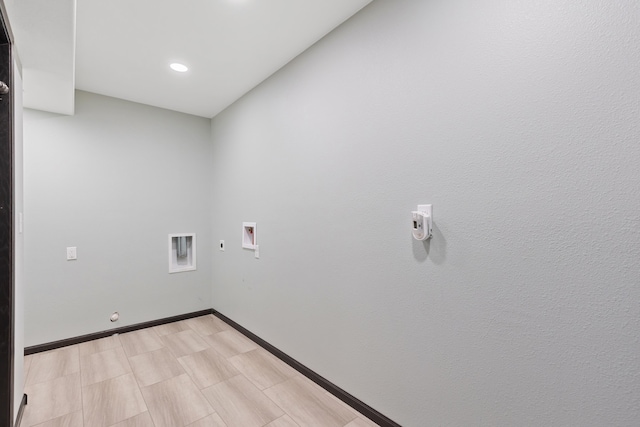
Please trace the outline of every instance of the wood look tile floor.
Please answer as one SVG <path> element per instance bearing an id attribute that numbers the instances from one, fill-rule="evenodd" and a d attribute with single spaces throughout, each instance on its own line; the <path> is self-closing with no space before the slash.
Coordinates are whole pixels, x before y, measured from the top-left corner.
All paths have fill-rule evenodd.
<path id="1" fill-rule="evenodd" d="M 324 390 L 215 316 L 209 315 L 123 334 L 32 355 L 25 357 L 25 389 L 28 399 L 21 426 L 26 427 L 316 427 L 371 427 L 375 424 L 328 393 Z"/>

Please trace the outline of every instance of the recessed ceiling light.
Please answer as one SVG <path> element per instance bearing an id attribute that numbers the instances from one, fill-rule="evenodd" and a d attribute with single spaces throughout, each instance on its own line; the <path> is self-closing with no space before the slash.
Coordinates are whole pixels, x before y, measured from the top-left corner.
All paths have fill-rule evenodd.
<path id="1" fill-rule="evenodd" d="M 173 63 L 169 66 L 175 71 L 180 72 L 184 72 L 188 71 L 188 67 L 183 64 L 179 63 Z"/>

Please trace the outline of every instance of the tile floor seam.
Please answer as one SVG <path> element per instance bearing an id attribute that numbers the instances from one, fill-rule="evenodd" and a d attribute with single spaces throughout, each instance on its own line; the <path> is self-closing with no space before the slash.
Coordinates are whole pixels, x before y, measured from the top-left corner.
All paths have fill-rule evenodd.
<path id="1" fill-rule="evenodd" d="M 156 424 L 150 411 L 149 410 L 149 406 L 143 393 L 142 392 L 142 388 L 136 375 L 130 360 L 130 357 L 135 357 L 133 356 L 128 356 L 125 350 L 125 354 L 135 382 L 141 395 L 145 405 L 146 409 L 146 410 L 149 414 L 149 417 L 154 426 L 155 427 Z M 117 425 L 118 423 L 114 424 Z M 125 421 L 127 420 L 122 420 Z"/>
<path id="2" fill-rule="evenodd" d="M 180 358 L 174 354 L 169 347 L 167 347 L 162 337 L 157 334 L 154 330 L 159 340 L 162 344 L 162 348 L 166 348 L 176 361 L 181 365 L 184 372 L 189 378 L 193 383 L 193 380 L 188 372 L 180 362 Z M 156 421 L 154 419 L 153 414 L 149 408 L 149 405 L 145 396 L 142 392 L 143 400 L 144 400 L 152 422 L 156 425 Z M 134 372 L 134 377 L 136 381 L 141 392 L 143 388 L 149 387 L 153 385 L 162 382 L 167 380 L 165 379 L 153 384 L 150 384 L 145 387 L 141 387 L 139 382 Z M 151 351 L 146 352 L 138 354 L 134 356 L 126 356 L 131 365 L 129 358 L 132 357 L 138 356 L 142 354 L 150 353 Z M 201 394 L 204 401 L 208 401 L 204 395 L 202 395 L 201 390 L 196 386 L 197 391 Z M 208 414 L 203 417 L 190 423 L 191 424 L 208 417 L 212 414 Z M 174 334 L 169 334 L 163 335 L 166 337 Z M 215 411 L 214 409 L 214 413 L 218 413 Z M 181 357 L 187 357 L 186 356 Z"/>
<path id="3" fill-rule="evenodd" d="M 184 359 L 197 353 L 199 353 L 207 351 L 208 349 L 207 349 L 177 358 L 176 359 L 181 366 L 182 366 L 185 371 L 186 374 L 191 378 L 195 385 L 196 382 L 189 372 L 190 371 L 186 369 L 184 362 L 185 363 L 183 359 Z M 209 387 L 206 387 L 200 388 L 198 384 L 196 384 L 196 386 L 201 394 L 203 395 L 203 398 L 211 404 L 204 394 L 201 392 L 205 389 Z M 218 352 L 213 347 L 209 347 L 210 350 L 211 349 L 222 358 L 225 360 L 227 360 L 225 357 Z M 224 380 L 219 381 L 217 383 L 210 385 L 212 386 L 216 384 L 218 384 L 226 380 Z M 217 411 L 213 412 L 217 414 Z M 203 418 L 207 418 L 208 416 L 207 417 L 203 417 Z"/>
<path id="4" fill-rule="evenodd" d="M 210 417 L 214 414 L 218 414 L 215 412 L 212 414 L 209 414 L 199 419 L 194 421 L 187 426 L 184 427 L 187 427 L 191 425 L 199 422 L 205 419 Z M 205 399 L 206 401 L 206 398 Z"/>
<path id="5" fill-rule="evenodd" d="M 84 427 L 85 423 L 85 403 L 84 388 L 82 385 L 82 381 L 80 380 L 81 381 L 80 386 L 81 406 L 82 419 L 82 423 L 83 427 Z M 80 363 L 80 360 L 82 356 L 79 355 L 79 360 L 80 370 L 79 375 L 80 373 L 80 378 L 82 378 L 82 363 Z M 78 350 L 80 354 L 80 352 L 79 347 L 78 345 Z"/>
<path id="6" fill-rule="evenodd" d="M 289 413 L 269 396 L 265 393 L 264 394 L 264 390 L 261 390 L 261 391 L 265 397 L 271 401 L 275 405 L 281 409 L 283 413 L 291 418 L 296 425 L 298 425 L 298 423 L 293 419 Z M 267 425 L 275 421 L 275 420 L 265 424 Z M 278 418 L 278 419 L 283 417 L 284 415 Z"/>
<path id="7" fill-rule="evenodd" d="M 279 384 L 273 384 L 273 385 L 269 387 L 262 390 L 263 394 L 269 399 L 277 406 L 280 407 L 283 412 L 292 419 L 293 422 L 297 425 L 299 425 L 295 419 L 295 418 L 291 416 L 291 414 L 287 411 L 267 394 L 265 391 L 274 387 L 278 385 Z"/>
<path id="8" fill-rule="evenodd" d="M 77 373 L 75 371 L 64 373 L 61 375 L 55 376 L 50 378 L 46 378 L 40 381 L 30 383 L 30 379 L 35 375 L 33 371 L 38 371 L 39 361 L 43 358 L 46 362 L 46 356 L 53 356 L 58 352 L 57 350 L 54 352 L 50 351 L 44 353 L 40 355 L 42 357 L 34 357 L 36 361 L 36 369 L 31 371 L 31 365 L 33 362 L 33 358 L 30 362 L 29 367 L 29 374 L 27 379 L 26 377 L 24 383 L 25 387 L 48 382 L 52 380 Z M 73 348 L 72 346 L 64 350 L 68 352 L 68 351 Z M 63 361 L 62 365 L 65 366 L 68 365 Z M 78 362 L 78 373 L 79 371 L 79 360 Z"/>
<path id="9" fill-rule="evenodd" d="M 24 382 L 23 387 L 26 387 L 28 383 L 28 379 L 30 374 L 31 374 L 31 365 L 33 361 L 32 358 L 29 363 L 29 367 L 27 372 L 25 376 L 24 377 Z M 26 357 L 25 358 L 26 360 Z"/>
<path id="10" fill-rule="evenodd" d="M 77 374 L 79 374 L 79 370 L 78 372 L 74 372 L 63 375 L 57 376 L 57 377 L 35 383 L 29 384 L 25 384 L 25 388 L 27 387 L 31 387 L 42 384 L 47 383 L 51 381 L 53 381 L 57 379 L 62 378 L 68 377 Z"/>
<path id="11" fill-rule="evenodd" d="M 121 378 L 128 375 L 133 374 L 133 372 L 125 372 L 127 373 L 120 374 L 113 377 L 107 378 L 103 380 L 89 384 L 83 385 L 81 385 L 81 388 L 84 388 L 97 385 L 98 384 L 104 383 L 104 382 L 117 379 L 117 378 Z M 135 374 L 134 377 L 135 379 Z"/>

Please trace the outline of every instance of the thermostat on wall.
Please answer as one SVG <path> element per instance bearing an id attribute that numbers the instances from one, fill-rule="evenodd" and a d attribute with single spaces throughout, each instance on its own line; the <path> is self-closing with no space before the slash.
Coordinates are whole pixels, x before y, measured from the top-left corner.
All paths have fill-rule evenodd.
<path id="1" fill-rule="evenodd" d="M 432 207 L 431 203 L 426 205 L 418 205 L 417 211 L 412 211 L 412 231 L 413 237 L 417 240 L 426 240 L 432 236 Z"/>

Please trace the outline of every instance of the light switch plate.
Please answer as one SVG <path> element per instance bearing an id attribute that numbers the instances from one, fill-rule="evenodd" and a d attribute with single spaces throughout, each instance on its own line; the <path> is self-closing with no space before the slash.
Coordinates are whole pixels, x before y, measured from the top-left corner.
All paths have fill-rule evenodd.
<path id="1" fill-rule="evenodd" d="M 77 247 L 67 247 L 67 260 L 76 260 L 77 258 Z"/>

